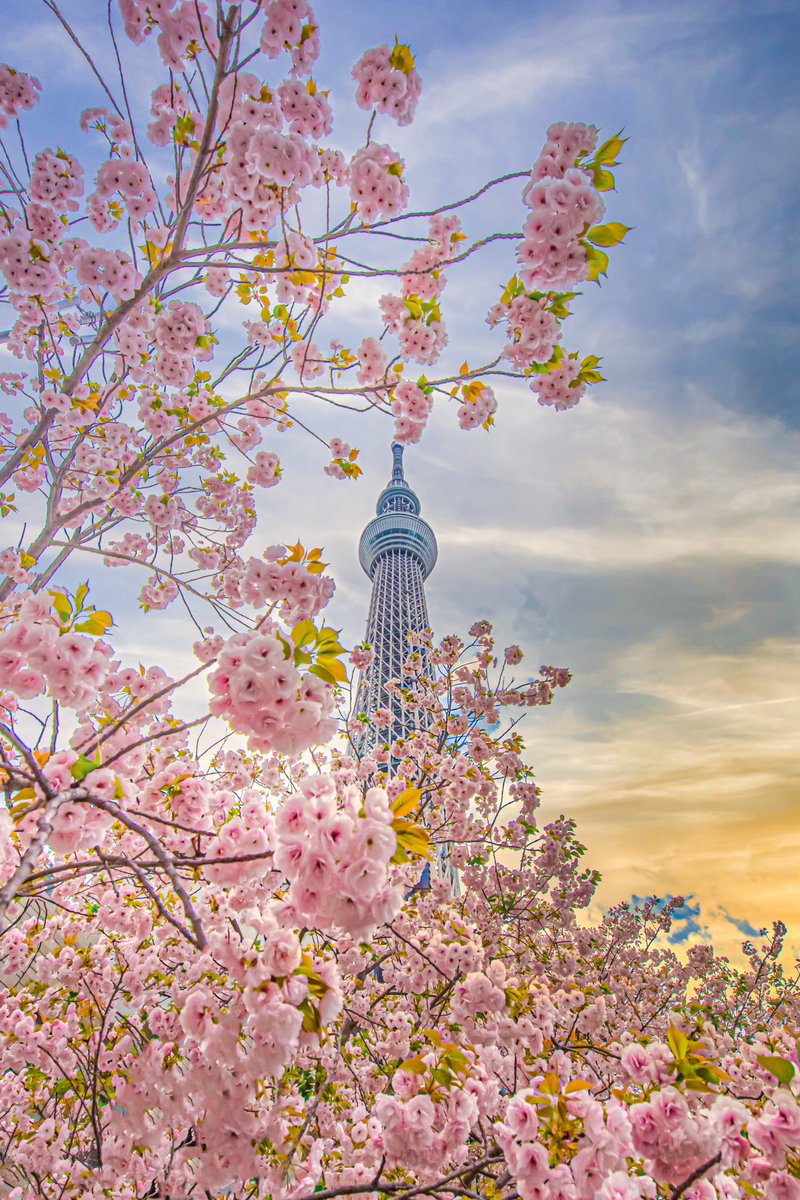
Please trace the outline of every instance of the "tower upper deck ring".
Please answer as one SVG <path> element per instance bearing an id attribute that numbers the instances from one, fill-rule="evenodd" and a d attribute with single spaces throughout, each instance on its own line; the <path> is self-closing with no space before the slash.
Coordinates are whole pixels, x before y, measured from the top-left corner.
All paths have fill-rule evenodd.
<path id="1" fill-rule="evenodd" d="M 430 574 L 436 562 L 438 550 L 436 539 L 432 529 L 420 516 L 421 506 L 420 501 L 405 479 L 402 460 L 403 446 L 396 443 L 392 445 L 393 463 L 392 478 L 379 496 L 376 508 L 377 516 L 364 528 L 359 545 L 359 560 L 365 572 L 372 578 L 377 561 L 385 554 L 395 551 L 406 551 L 419 558 L 425 579 Z"/>

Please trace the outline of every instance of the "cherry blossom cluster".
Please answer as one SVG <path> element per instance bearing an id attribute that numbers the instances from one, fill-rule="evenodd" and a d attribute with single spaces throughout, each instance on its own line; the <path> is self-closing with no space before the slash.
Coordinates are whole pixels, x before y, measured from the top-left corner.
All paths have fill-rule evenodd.
<path id="1" fill-rule="evenodd" d="M 226 642 L 217 657 L 217 668 L 209 677 L 209 688 L 212 694 L 210 709 L 213 715 L 225 718 L 234 731 L 247 735 L 249 747 L 266 752 L 276 750 L 298 756 L 311 746 L 328 742 L 336 730 L 331 689 L 313 675 L 300 673 L 287 659 L 285 643 L 265 626 L 260 630 L 235 635 Z"/>
<path id="2" fill-rule="evenodd" d="M 579 242 L 582 235 L 603 216 L 604 205 L 589 173 L 574 166 L 576 159 L 593 148 L 596 140 L 596 130 L 592 127 L 574 125 L 570 126 L 551 126 L 548 135 L 549 141 L 532 171 L 531 179 L 523 191 L 523 201 L 532 212 L 524 227 L 524 239 L 518 248 L 517 257 L 521 265 L 521 279 L 528 289 L 565 290 L 589 276 L 585 247 Z"/>
<path id="3" fill-rule="evenodd" d="M 140 225 L 144 219 L 155 211 L 158 200 L 147 169 L 143 163 L 124 158 L 116 159 L 112 158 L 101 166 L 95 179 L 95 191 L 88 199 L 92 223 L 98 231 L 103 232 L 114 226 L 108 224 L 108 201 L 119 195 L 134 226 Z"/>
<path id="4" fill-rule="evenodd" d="M 125 27 L 125 32 L 132 42 L 141 44 L 154 28 L 158 28 L 157 43 L 159 52 L 165 65 L 174 70 L 182 70 L 194 46 L 203 43 L 216 50 L 216 30 L 205 3 L 194 4 L 189 0 L 163 0 L 158 4 L 151 4 L 145 0 L 118 0 Z"/>
<path id="5" fill-rule="evenodd" d="M 368 110 L 374 108 L 378 113 L 390 115 L 400 126 L 411 123 L 421 91 L 421 80 L 413 64 L 409 49 L 398 44 L 394 49 L 385 45 L 366 51 L 353 67 L 352 76 L 357 81 L 356 101 L 360 108 Z"/>
<path id="6" fill-rule="evenodd" d="M 385 377 L 388 359 L 386 353 L 375 338 L 364 338 L 358 350 L 358 369 L 356 377 L 360 385 L 367 386 L 372 386 L 383 381 Z"/>
<path id="7" fill-rule="evenodd" d="M 463 401 L 458 410 L 458 419 L 460 428 L 468 430 L 482 426 L 491 419 L 497 408 L 497 402 L 492 388 L 480 382 L 476 382 L 466 388 L 462 389 Z"/>
<path id="8" fill-rule="evenodd" d="M 84 710 L 95 701 L 100 687 L 109 670 L 112 650 L 105 642 L 84 634 L 61 630 L 59 621 L 47 594 L 29 595 L 4 615 L 4 627 L 0 633 L 0 688 L 6 689 L 19 699 L 29 700 L 46 692 L 54 700 L 70 709 Z"/>
<path id="9" fill-rule="evenodd" d="M 373 222 L 380 216 L 390 217 L 398 215 L 408 205 L 409 189 L 403 178 L 404 161 L 387 145 L 370 142 L 355 153 L 350 164 L 350 195 L 364 221 Z"/>
<path id="10" fill-rule="evenodd" d="M 517 369 L 524 370 L 534 363 L 545 363 L 551 358 L 554 348 L 561 340 L 561 331 L 558 320 L 548 308 L 545 297 L 536 298 L 523 294 L 513 298 L 508 305 L 498 304 L 492 307 L 486 322 L 493 326 L 505 319 L 509 344 L 502 353 Z"/>
<path id="11" fill-rule="evenodd" d="M 391 332 L 396 333 L 403 355 L 423 365 L 432 365 L 437 362 L 448 342 L 448 336 L 443 322 L 431 312 L 426 316 L 421 314 L 416 300 L 405 300 L 401 297 L 387 294 L 380 298 L 380 309 L 387 327 Z"/>
<path id="12" fill-rule="evenodd" d="M 308 569 L 309 565 L 291 561 L 284 545 L 266 548 L 261 558 L 251 557 L 239 567 L 230 567 L 226 572 L 227 593 L 231 601 L 239 605 L 246 603 L 260 610 L 269 605 L 280 604 L 282 616 L 289 625 L 316 616 L 327 604 L 334 593 L 335 585 L 332 577 Z"/>
<path id="13" fill-rule="evenodd" d="M 540 1112 L 546 1117 L 550 1111 L 546 1094 L 531 1088 L 518 1093 L 509 1101 L 503 1122 L 496 1125 L 497 1136 L 524 1200 L 553 1195 L 585 1200 L 598 1196 L 606 1200 L 635 1200 L 654 1195 L 653 1178 L 660 1183 L 675 1185 L 709 1164 L 720 1168 L 715 1180 L 723 1195 L 731 1194 L 726 1189 L 726 1169 L 739 1164 L 750 1148 L 742 1136 L 748 1113 L 742 1104 L 725 1096 L 715 1097 L 710 1107 L 690 1106 L 676 1089 L 668 1086 L 656 1092 L 652 1100 L 629 1108 L 618 1101 L 598 1102 L 578 1081 L 566 1090 L 566 1111 L 582 1131 L 580 1147 L 571 1162 L 562 1161 L 553 1166 L 541 1138 Z M 800 1111 L 788 1095 L 782 1112 L 783 1144 L 787 1146 L 796 1126 L 800 1130 Z M 631 1172 L 629 1163 L 639 1156 L 644 1157 L 647 1174 L 638 1169 Z M 630 1046 L 625 1050 L 628 1057 L 642 1048 Z"/>
<path id="14" fill-rule="evenodd" d="M 31 172 L 29 191 L 31 199 L 50 206 L 60 212 L 69 213 L 77 212 L 79 208 L 78 202 L 84 191 L 83 167 L 75 157 L 62 150 L 55 152 L 51 150 L 44 150 L 35 156 Z"/>
<path id="15" fill-rule="evenodd" d="M 404 297 L 413 297 L 422 301 L 430 301 L 441 295 L 446 285 L 445 267 L 456 256 L 458 243 L 464 239 L 459 218 L 452 214 L 437 214 L 430 218 L 428 244 L 418 247 L 403 268 L 402 289 Z"/>
<path id="16" fill-rule="evenodd" d="M 292 73 L 301 76 L 309 73 L 319 54 L 319 29 L 311 6 L 304 0 L 269 0 L 264 6 L 266 14 L 266 21 L 261 34 L 261 50 L 270 58 L 274 58 L 287 49 L 292 57 Z"/>
<path id="17" fill-rule="evenodd" d="M 417 384 L 405 380 L 397 384 L 394 390 L 393 412 L 396 413 L 393 440 L 404 445 L 417 443 L 421 438 L 433 406 L 432 396 Z"/>
<path id="18" fill-rule="evenodd" d="M 586 390 L 586 384 L 579 379 L 581 365 L 577 358 L 563 357 L 557 366 L 546 373 L 535 375 L 530 382 L 531 389 L 537 396 L 540 405 L 553 407 L 558 411 L 568 410 L 578 404 Z"/>
<path id="19" fill-rule="evenodd" d="M 336 785 L 331 777 L 315 775 L 300 779 L 298 795 L 286 802 L 276 818 L 280 841 L 274 865 L 291 881 L 284 917 L 291 916 L 296 923 L 310 922 L 323 928 L 337 926 L 359 940 L 367 940 L 377 926 L 391 920 L 402 907 L 403 888 L 392 879 L 391 861 L 398 846 L 392 824 L 393 816 L 385 789 L 373 787 L 363 797 L 359 789 L 346 789 L 343 804 L 336 806 Z"/>
<path id="20" fill-rule="evenodd" d="M 579 159 L 589 155 L 596 146 L 598 130 L 595 126 L 577 123 L 556 122 L 547 129 L 547 140 L 531 173 L 534 179 L 549 177 L 554 178 L 563 178 Z"/>
<path id="21" fill-rule="evenodd" d="M 41 91 L 41 83 L 34 77 L 5 64 L 0 64 L 0 129 L 6 129 L 10 121 L 17 119 L 21 111 L 32 109 L 39 98 Z"/>
<path id="22" fill-rule="evenodd" d="M 437 1056 L 433 1051 L 420 1058 L 425 1073 L 405 1071 L 401 1067 L 392 1078 L 392 1094 L 379 1096 L 374 1112 L 382 1130 L 375 1140 L 390 1165 L 400 1165 L 423 1172 L 427 1164 L 434 1159 L 446 1168 L 458 1157 L 458 1148 L 468 1141 L 470 1133 L 478 1128 L 481 1120 L 491 1113 L 496 1100 L 495 1091 L 481 1076 L 480 1068 L 474 1073 L 469 1090 L 465 1088 L 446 1093 L 437 1102 L 425 1088 L 427 1074 L 437 1070 Z"/>

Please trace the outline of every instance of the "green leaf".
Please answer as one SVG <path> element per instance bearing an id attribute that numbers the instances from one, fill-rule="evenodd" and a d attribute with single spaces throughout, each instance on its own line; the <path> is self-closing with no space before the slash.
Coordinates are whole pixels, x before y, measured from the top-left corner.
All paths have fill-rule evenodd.
<path id="1" fill-rule="evenodd" d="M 75 781 L 81 781 L 95 770 L 101 767 L 101 759 L 99 751 L 97 755 L 93 760 L 84 755 L 80 756 L 70 769 L 70 773 Z"/>
<path id="2" fill-rule="evenodd" d="M 632 227 L 628 227 L 618 222 L 613 222 L 590 228 L 586 236 L 593 245 L 600 247 L 612 247 L 621 243 Z"/>
<path id="3" fill-rule="evenodd" d="M 780 1083 L 787 1085 L 791 1082 L 795 1074 L 795 1067 L 791 1061 L 777 1056 L 759 1056 L 757 1058 L 758 1063 L 766 1070 L 778 1079 Z"/>

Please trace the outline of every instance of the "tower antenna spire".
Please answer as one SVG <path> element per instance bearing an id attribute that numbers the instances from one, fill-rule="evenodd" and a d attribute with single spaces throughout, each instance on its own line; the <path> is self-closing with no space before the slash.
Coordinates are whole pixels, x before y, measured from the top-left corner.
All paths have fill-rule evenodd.
<path id="1" fill-rule="evenodd" d="M 394 442 L 391 447 L 393 459 L 392 480 L 404 481 L 403 458 L 404 445 Z"/>

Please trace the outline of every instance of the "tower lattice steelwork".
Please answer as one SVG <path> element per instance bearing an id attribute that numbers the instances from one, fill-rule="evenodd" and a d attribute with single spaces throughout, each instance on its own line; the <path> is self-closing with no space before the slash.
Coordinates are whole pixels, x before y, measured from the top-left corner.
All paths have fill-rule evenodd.
<path id="1" fill-rule="evenodd" d="M 407 633 L 425 631 L 429 626 L 424 583 L 436 563 L 437 545 L 433 530 L 420 516 L 421 504 L 404 477 L 402 445 L 394 444 L 392 477 L 378 499 L 375 518 L 364 528 L 359 547 L 359 561 L 373 583 L 365 639 L 374 649 L 374 661 L 361 677 L 356 699 L 356 715 L 366 714 L 367 722 L 353 740 L 362 756 L 378 741 L 402 739 L 421 726 L 420 716 L 399 698 L 386 693 L 386 685 L 390 680 L 402 678 L 403 663 L 413 648 L 409 644 Z M 378 709 L 387 709 L 392 715 L 392 725 L 386 730 L 376 729 L 372 718 Z"/>
<path id="2" fill-rule="evenodd" d="M 402 445 L 392 444 L 393 466 L 391 479 L 380 495 L 376 507 L 376 516 L 363 531 L 359 546 L 359 561 L 373 583 L 365 639 L 374 649 L 373 663 L 362 675 L 356 697 L 356 716 L 366 715 L 366 722 L 353 738 L 354 746 L 363 757 L 379 741 L 393 742 L 427 726 L 430 717 L 407 705 L 402 698 L 386 691 L 389 680 L 403 678 L 403 664 L 414 648 L 409 644 L 408 633 L 426 631 L 429 625 L 424 583 L 437 561 L 437 544 L 433 530 L 420 516 L 421 505 L 417 496 L 404 478 Z M 437 876 L 448 881 L 453 895 L 460 896 L 460 881 L 446 844 L 439 844 L 433 868 Z M 387 709 L 392 716 L 388 729 L 377 729 L 373 719 L 377 709 Z M 431 880 L 431 866 L 426 864 L 417 887 L 429 887 Z M 424 673 L 426 653 L 423 646 L 420 651 Z"/>

